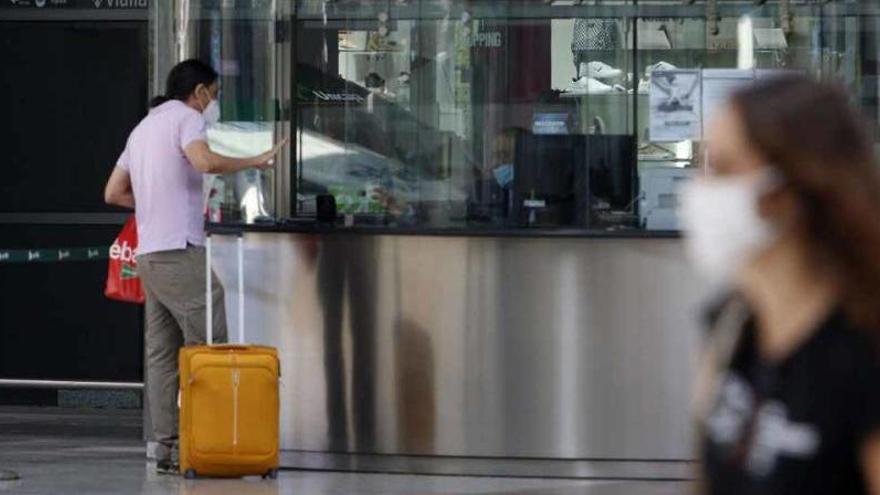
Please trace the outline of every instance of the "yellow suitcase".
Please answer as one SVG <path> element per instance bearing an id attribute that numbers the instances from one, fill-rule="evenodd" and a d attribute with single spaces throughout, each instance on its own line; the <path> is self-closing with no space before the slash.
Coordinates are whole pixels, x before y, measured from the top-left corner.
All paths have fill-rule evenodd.
<path id="1" fill-rule="evenodd" d="M 248 345 L 212 345 L 211 273 L 210 238 L 207 243 L 208 274 L 207 291 L 208 345 L 181 348 L 179 355 L 180 375 L 180 406 L 179 425 L 180 469 L 186 478 L 201 476 L 218 477 L 238 477 L 253 475 L 276 478 L 279 466 L 279 391 L 280 367 L 277 350 L 271 347 Z M 243 311 L 242 238 L 238 239 L 239 263 L 239 341 L 243 341 L 244 316 Z"/>

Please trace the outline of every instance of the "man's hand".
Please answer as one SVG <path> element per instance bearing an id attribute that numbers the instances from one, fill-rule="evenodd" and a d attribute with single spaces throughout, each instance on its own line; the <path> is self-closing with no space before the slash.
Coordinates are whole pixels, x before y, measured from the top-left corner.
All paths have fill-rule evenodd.
<path id="1" fill-rule="evenodd" d="M 276 144 L 272 149 L 260 155 L 256 159 L 257 163 L 256 168 L 261 169 L 268 169 L 274 167 L 274 159 L 289 142 L 289 138 L 284 138 Z"/>
<path id="2" fill-rule="evenodd" d="M 214 153 L 205 141 L 195 141 L 187 146 L 184 151 L 187 158 L 193 167 L 202 173 L 221 174 L 235 173 L 250 168 L 266 169 L 272 167 L 274 158 L 289 141 L 286 137 L 278 142 L 271 150 L 259 155 L 248 158 L 234 158 Z"/>

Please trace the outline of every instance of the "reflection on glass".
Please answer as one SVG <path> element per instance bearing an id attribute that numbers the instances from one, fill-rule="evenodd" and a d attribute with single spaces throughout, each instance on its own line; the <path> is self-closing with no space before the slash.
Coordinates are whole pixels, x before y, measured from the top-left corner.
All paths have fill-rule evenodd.
<path id="1" fill-rule="evenodd" d="M 293 157 L 282 165 L 285 177 L 290 166 L 292 215 L 313 215 L 317 195 L 333 195 L 340 214 L 350 216 L 355 224 L 429 228 L 522 228 L 639 231 L 676 231 L 677 189 L 698 173 L 705 147 L 701 132 L 731 90 L 789 70 L 842 81 L 871 118 L 878 119 L 878 15 L 868 2 L 778 2 L 726 1 L 688 3 L 677 0 L 507 0 L 297 0 L 293 2 L 200 0 L 192 2 L 192 54 L 208 59 L 222 74 L 222 124 L 211 132 L 212 146 L 245 152 L 277 134 L 276 126 L 291 126 Z M 209 204 L 225 220 L 254 222 L 275 215 L 275 175 L 262 172 L 213 182 Z M 650 131 L 686 106 L 698 115 L 692 133 L 677 135 Z M 696 87 L 679 91 L 673 80 L 700 81 Z M 741 28 L 744 15 L 749 19 L 748 33 Z M 652 93 L 667 99 L 652 105 Z"/>
<path id="2" fill-rule="evenodd" d="M 213 176 L 206 180 L 209 199 L 209 212 L 212 220 L 219 222 L 234 220 L 240 220 L 249 223 L 271 219 L 271 184 L 267 174 L 255 169 L 251 169 L 237 174 L 223 177 Z M 273 127 L 271 123 L 263 122 L 220 122 L 209 127 L 208 136 L 209 145 L 215 151 L 231 157 L 245 157 L 258 155 L 273 146 Z"/>
<path id="3" fill-rule="evenodd" d="M 252 156 L 271 148 L 275 134 L 278 117 L 275 60 L 277 45 L 275 38 L 277 9 L 273 2 L 261 0 L 241 0 L 233 3 L 216 0 L 193 0 L 179 6 L 177 23 L 188 31 L 177 37 L 182 56 L 199 58 L 211 64 L 220 75 L 220 121 L 208 127 L 209 145 L 216 151 L 231 156 Z M 209 219 L 216 222 L 241 222 L 250 223 L 272 220 L 275 215 L 274 173 L 270 170 L 248 170 L 237 174 L 207 177 L 205 181 L 206 211 Z"/>
<path id="4" fill-rule="evenodd" d="M 433 227 L 563 227 L 636 228 L 634 98 L 637 83 L 631 66 L 632 22 L 619 17 L 590 18 L 586 9 L 580 18 L 533 17 L 527 8 L 549 6 L 544 2 L 413 2 L 384 12 L 371 4 L 300 2 L 297 32 L 298 197 L 305 205 L 318 194 L 333 194 L 342 213 L 356 215 L 356 222 Z M 628 2 L 608 2 L 619 7 Z"/>
<path id="5" fill-rule="evenodd" d="M 714 111 L 734 88 L 790 70 L 843 82 L 870 118 L 878 120 L 878 18 L 868 2 L 787 2 L 768 1 L 762 6 L 751 1 L 683 3 L 679 0 L 509 0 L 297 0 L 289 4 L 265 0 L 191 0 L 168 25 L 187 27 L 180 52 L 207 60 L 221 73 L 221 123 L 210 131 L 211 146 L 234 155 L 261 149 L 290 124 L 294 156 L 278 166 L 283 182 L 290 176 L 292 215 L 313 214 L 316 195 L 335 196 L 340 214 L 351 215 L 356 224 L 398 225 L 413 228 L 566 228 L 623 231 L 676 229 L 677 187 L 695 175 L 704 149 L 700 132 L 674 139 L 650 131 L 663 117 L 650 102 L 652 93 L 676 88 L 661 81 L 697 70 L 700 83 L 688 102 L 699 115 L 698 129 L 706 126 Z M 214 220 L 255 222 L 276 217 L 276 175 L 271 170 L 209 180 L 207 207 Z M 682 96 L 667 94 L 670 110 Z M 743 33 L 743 16 L 748 16 L 749 32 Z"/>

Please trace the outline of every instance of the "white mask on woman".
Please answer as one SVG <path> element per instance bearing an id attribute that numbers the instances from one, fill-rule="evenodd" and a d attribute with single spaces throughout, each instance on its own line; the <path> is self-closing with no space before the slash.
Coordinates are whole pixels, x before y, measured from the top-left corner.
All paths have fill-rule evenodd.
<path id="1" fill-rule="evenodd" d="M 707 178 L 693 181 L 683 189 L 680 212 L 689 257 L 698 271 L 712 282 L 728 285 L 732 283 L 738 272 L 759 253 L 777 238 L 777 230 L 760 216 L 759 209 L 759 200 L 768 191 L 774 189 L 780 181 L 768 171 L 745 176 Z"/>
<path id="2" fill-rule="evenodd" d="M 212 99 L 202 113 L 204 118 L 208 125 L 212 125 L 219 122 L 221 116 L 219 103 L 216 99 Z"/>

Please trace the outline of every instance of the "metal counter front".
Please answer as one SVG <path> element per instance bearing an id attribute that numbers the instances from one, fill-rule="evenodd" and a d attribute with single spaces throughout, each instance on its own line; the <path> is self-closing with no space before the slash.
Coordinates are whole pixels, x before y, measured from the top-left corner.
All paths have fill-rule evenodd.
<path id="1" fill-rule="evenodd" d="M 671 461 L 693 458 L 689 404 L 693 362 L 699 339 L 697 303 L 705 289 L 689 272 L 678 239 L 532 238 L 271 233 L 245 233 L 245 309 L 249 340 L 279 346 L 282 358 L 282 447 L 287 450 L 348 453 L 515 458 Z M 237 320 L 234 237 L 215 235 L 215 269 L 226 287 L 230 326 Z"/>

